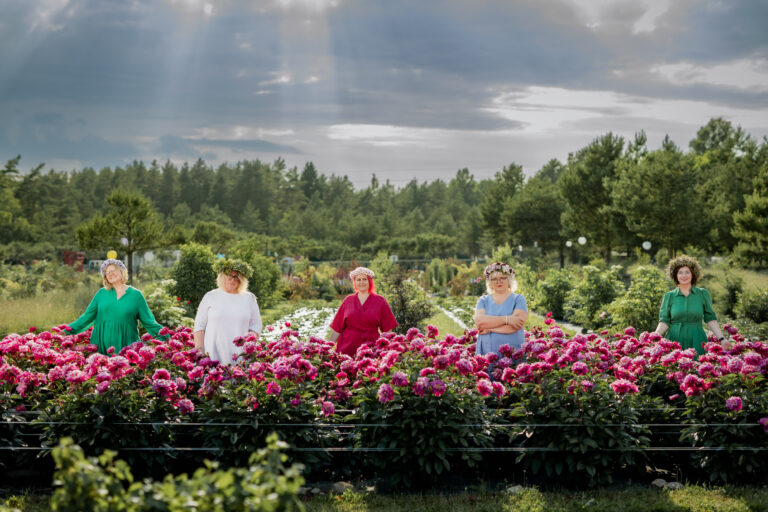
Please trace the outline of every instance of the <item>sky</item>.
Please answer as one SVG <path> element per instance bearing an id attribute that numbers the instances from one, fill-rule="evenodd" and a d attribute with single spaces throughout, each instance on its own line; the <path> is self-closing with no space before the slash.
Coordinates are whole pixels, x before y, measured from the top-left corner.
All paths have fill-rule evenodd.
<path id="1" fill-rule="evenodd" d="M 449 180 L 465 166 L 478 180 L 492 177 L 509 164 L 519 164 L 530 177 L 553 157 L 561 161 L 608 131 L 630 140 L 643 129 L 651 149 L 659 148 L 666 134 L 685 151 L 697 131 L 713 117 L 723 117 L 760 141 L 768 133 L 768 2 L 764 0 L 85 0 L 0 0 L 0 164 L 20 154 L 22 172 L 45 162 L 45 169 L 64 170 L 122 166 L 134 160 L 183 163 L 202 158 L 211 165 L 258 159 L 269 163 L 279 158 L 300 171 L 310 160 L 322 174 L 347 175 L 358 188 L 370 183 L 372 173 L 400 188 L 410 181 Z"/>

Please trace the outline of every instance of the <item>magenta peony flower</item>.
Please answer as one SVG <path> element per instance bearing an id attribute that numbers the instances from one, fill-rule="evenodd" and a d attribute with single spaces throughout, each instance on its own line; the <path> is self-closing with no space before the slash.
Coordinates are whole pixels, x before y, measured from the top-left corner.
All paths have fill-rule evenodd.
<path id="1" fill-rule="evenodd" d="M 270 381 L 267 386 L 267 391 L 266 389 L 267 394 L 271 394 L 275 395 L 280 394 L 280 393 L 282 389 L 280 385 L 275 381 Z"/>
<path id="2" fill-rule="evenodd" d="M 408 384 L 408 379 L 405 373 L 400 371 L 396 371 L 392 376 L 392 382 L 395 386 L 400 387 L 406 387 Z"/>
<path id="3" fill-rule="evenodd" d="M 322 412 L 325 417 L 327 417 L 335 413 L 335 409 L 334 404 L 328 401 L 323 401 L 321 406 Z"/>
<path id="4" fill-rule="evenodd" d="M 185 415 L 194 412 L 195 409 L 194 404 L 190 399 L 183 399 L 178 401 L 177 405 L 180 412 Z"/>
<path id="5" fill-rule="evenodd" d="M 579 375 L 585 375 L 590 372 L 589 371 L 587 364 L 581 361 L 576 361 L 572 366 L 572 370 L 574 374 Z"/>
<path id="6" fill-rule="evenodd" d="M 169 371 L 163 368 L 160 368 L 154 372 L 152 379 L 155 380 L 170 380 L 170 376 Z"/>
<path id="7" fill-rule="evenodd" d="M 500 382 L 493 382 L 492 385 L 492 390 L 494 395 L 498 398 L 502 398 L 507 392 L 507 391 L 504 385 Z"/>
<path id="8" fill-rule="evenodd" d="M 377 394 L 379 401 L 383 403 L 390 401 L 394 398 L 394 391 L 392 387 L 388 384 L 384 383 L 379 386 Z"/>
<path id="9" fill-rule="evenodd" d="M 106 380 L 99 382 L 96 388 L 96 393 L 100 395 L 106 392 L 108 389 L 110 385 L 111 381 L 109 380 Z"/>
<path id="10" fill-rule="evenodd" d="M 594 382 L 585 379 L 580 382 L 580 384 L 582 387 L 584 391 L 588 391 L 592 390 L 594 386 Z"/>
<path id="11" fill-rule="evenodd" d="M 484 397 L 486 397 L 490 395 L 492 391 L 492 384 L 490 380 L 486 379 L 479 379 L 476 386 L 479 393 Z"/>
<path id="12" fill-rule="evenodd" d="M 611 386 L 614 392 L 618 394 L 635 393 L 639 392 L 637 385 L 630 381 L 625 379 L 618 379 L 611 383 Z"/>
<path id="13" fill-rule="evenodd" d="M 768 417 L 764 417 L 760 419 L 759 419 L 758 423 L 760 424 L 766 433 L 768 433 Z"/>
<path id="14" fill-rule="evenodd" d="M 445 392 L 447 387 L 444 381 L 440 379 L 436 379 L 430 383 L 431 385 L 434 396 L 441 397 Z"/>
<path id="15" fill-rule="evenodd" d="M 726 399 L 726 406 L 728 410 L 733 411 L 740 411 L 743 405 L 741 397 L 735 396 Z"/>

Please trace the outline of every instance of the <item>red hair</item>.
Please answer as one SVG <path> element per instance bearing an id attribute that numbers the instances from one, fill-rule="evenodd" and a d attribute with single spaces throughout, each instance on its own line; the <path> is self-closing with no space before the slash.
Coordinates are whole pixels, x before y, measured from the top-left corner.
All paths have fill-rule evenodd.
<path id="1" fill-rule="evenodd" d="M 369 285 L 369 293 L 371 294 L 375 294 L 375 285 L 372 277 L 366 275 Z M 353 285 L 354 292 L 358 292 L 354 279 L 352 281 Z"/>

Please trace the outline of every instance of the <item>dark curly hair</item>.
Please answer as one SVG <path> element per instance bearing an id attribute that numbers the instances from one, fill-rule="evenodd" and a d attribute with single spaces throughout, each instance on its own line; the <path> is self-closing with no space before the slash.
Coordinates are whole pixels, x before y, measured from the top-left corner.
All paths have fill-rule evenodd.
<path id="1" fill-rule="evenodd" d="M 679 270 L 683 267 L 687 267 L 691 270 L 692 276 L 691 284 L 695 286 L 700 278 L 702 273 L 701 267 L 697 260 L 694 257 L 686 255 L 680 255 L 670 260 L 668 266 L 668 274 L 677 286 L 679 283 L 677 276 Z"/>

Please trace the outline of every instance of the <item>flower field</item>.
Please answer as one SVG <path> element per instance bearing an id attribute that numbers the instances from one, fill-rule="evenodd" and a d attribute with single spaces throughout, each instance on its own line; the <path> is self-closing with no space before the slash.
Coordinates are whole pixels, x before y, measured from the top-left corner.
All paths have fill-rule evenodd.
<path id="1" fill-rule="evenodd" d="M 216 458 L 229 465 L 245 465 L 251 452 L 264 446 L 268 433 L 274 431 L 291 446 L 291 459 L 305 464 L 307 474 L 342 476 L 388 476 L 404 486 L 434 482 L 449 473 L 473 477 L 525 474 L 527 478 L 577 484 L 602 484 L 623 475 L 645 478 L 647 468 L 681 472 L 687 479 L 717 482 L 765 482 L 768 466 L 768 343 L 745 340 L 728 325 L 734 347 L 726 353 L 715 343 L 707 344 L 707 354 L 697 360 L 693 351 L 655 335 L 628 328 L 623 332 L 568 336 L 549 319 L 547 329 L 533 328 L 521 350 L 503 350 L 500 357 L 474 354 L 475 331 L 442 337 L 430 326 L 424 334 L 413 328 L 405 335 L 387 334 L 360 349 L 354 359 L 333 352 L 333 344 L 320 338 L 333 312 L 295 312 L 289 325 L 272 326 L 260 341 L 249 337 L 237 340 L 244 352 L 234 365 L 222 365 L 195 351 L 190 328 L 168 329 L 169 341 L 145 338 L 117 354 L 100 355 L 89 342 L 89 332 L 70 336 L 62 328 L 6 336 L 0 343 L 0 464 L 10 468 L 31 463 L 36 447 L 53 448 L 61 437 L 71 437 L 89 454 L 113 448 L 138 472 L 185 470 L 204 458 Z"/>

